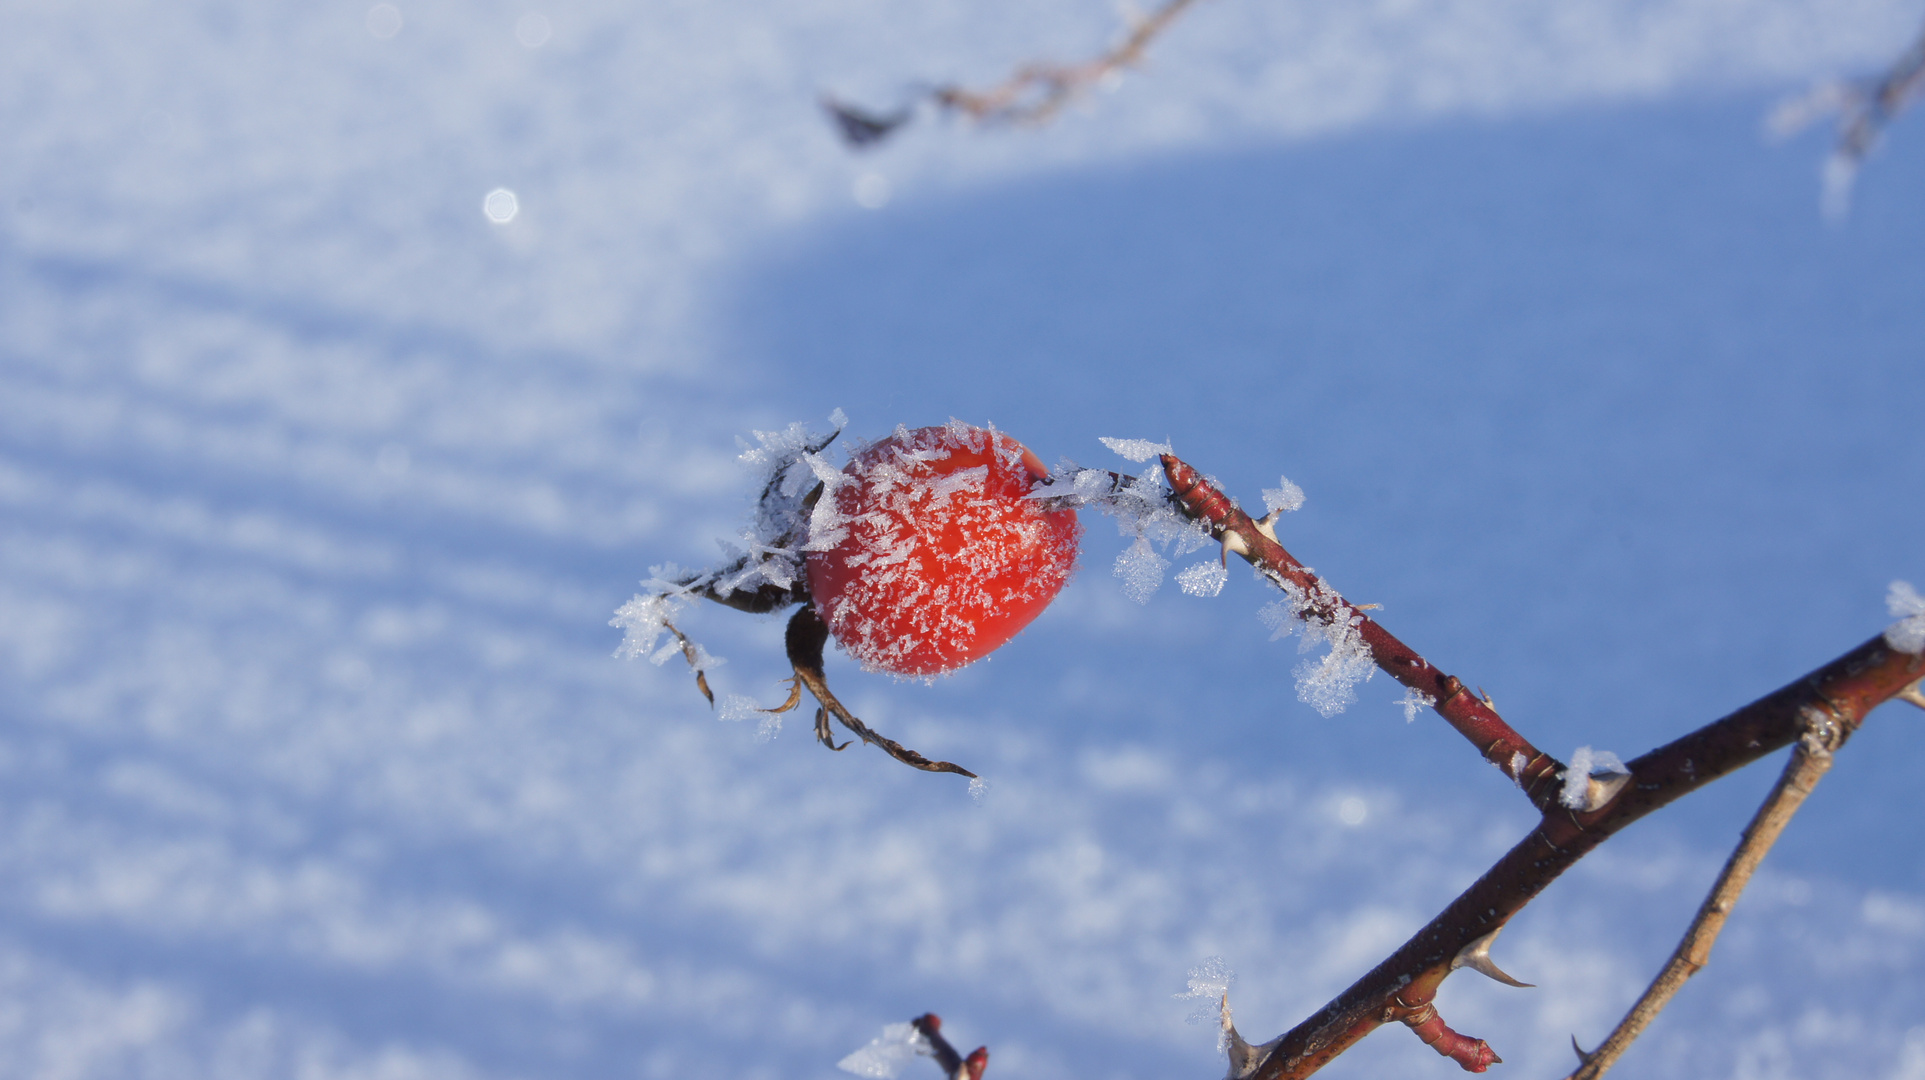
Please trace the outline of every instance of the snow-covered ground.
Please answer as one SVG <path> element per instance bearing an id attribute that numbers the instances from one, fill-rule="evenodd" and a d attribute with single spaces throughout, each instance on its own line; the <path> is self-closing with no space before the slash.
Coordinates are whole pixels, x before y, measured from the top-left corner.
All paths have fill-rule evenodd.
<path id="1" fill-rule="evenodd" d="M 986 796 L 862 750 L 823 752 L 794 719 L 776 740 L 712 718 L 682 669 L 615 662 L 608 618 L 655 562 L 706 563 L 749 511 L 736 437 L 843 408 L 858 435 L 947 420 L 994 421 L 1043 455 L 1115 467 L 1099 436 L 1163 438 L 1251 505 L 1285 473 L 1309 493 L 1285 543 L 1555 753 L 1590 744 L 1628 757 L 1780 685 L 1879 631 L 1890 580 L 1924 581 L 1925 127 L 1901 121 L 1840 228 L 1817 216 L 1819 138 L 1766 146 L 1763 113 L 1815 77 L 1882 65 L 1925 17 L 1914 0 L 1205 2 L 1174 27 L 1145 69 L 1041 130 L 980 131 L 926 118 L 876 154 L 845 152 L 814 106 L 822 90 L 885 105 L 919 79 L 991 80 L 1024 58 L 1081 56 L 1117 31 L 1109 4 L 823 2 L 283 3 L 185 2 L 0 7 L 0 1077 L 822 1077 L 886 1025 L 934 1009 L 963 1048 L 990 1043 L 992 1077 L 1218 1076 L 1212 1027 L 1185 1025 L 1189 971 L 1221 956 L 1244 1033 L 1274 1036 L 1365 971 L 1530 827 L 1524 801 L 1433 716 L 1408 724 L 1384 678 L 1328 723 L 1293 696 L 1294 643 L 1269 642 L 1246 574 L 1208 601 L 1165 588 L 1139 608 L 1107 572 L 1123 541 L 1092 517 L 1083 570 L 1054 608 L 994 659 L 930 686 L 830 670 L 857 713 L 910 745 L 985 773 Z M 1653 1077 L 1925 1077 L 1925 834 L 1914 811 L 1925 763 L 1918 716 L 1899 704 L 1874 715 L 1772 857 L 1704 972 L 1623 1067 Z M 1604 1032 L 1661 961 L 1777 765 L 1763 764 L 1614 839 L 1514 923 L 1496 954 L 1535 991 L 1453 979 L 1441 1003 L 1454 1027 L 1489 1039 L 1517 1076 L 1556 1076 Z M 710 675 L 721 692 L 779 698 L 781 622 L 710 609 L 685 628 L 730 662 Z M 1406 1032 L 1371 1037 L 1330 1076 L 1455 1074 Z"/>

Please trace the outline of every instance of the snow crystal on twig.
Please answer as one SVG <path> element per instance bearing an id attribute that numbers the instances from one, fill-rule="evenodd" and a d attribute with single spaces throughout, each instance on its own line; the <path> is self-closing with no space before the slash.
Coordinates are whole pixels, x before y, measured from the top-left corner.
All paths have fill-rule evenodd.
<path id="1" fill-rule="evenodd" d="M 1414 722 L 1419 710 L 1433 707 L 1436 703 L 1436 698 L 1413 688 L 1406 688 L 1405 696 L 1396 703 L 1404 709 L 1407 723 Z"/>
<path id="2" fill-rule="evenodd" d="M 1202 597 L 1214 597 L 1220 593 L 1228 577 L 1227 569 L 1220 560 L 1207 560 L 1182 571 L 1175 579 L 1185 594 Z"/>
<path id="3" fill-rule="evenodd" d="M 1563 783 L 1559 798 L 1561 805 L 1573 809 L 1585 809 L 1588 801 L 1590 778 L 1599 773 L 1628 775 L 1629 770 L 1613 752 L 1596 750 L 1588 746 L 1582 746 L 1573 753 L 1569 767 L 1558 776 Z"/>
<path id="4" fill-rule="evenodd" d="M 882 1034 L 837 1062 L 839 1069 L 872 1080 L 894 1080 L 916 1056 L 931 1054 L 933 1049 L 925 1036 L 910 1021 L 885 1026 Z"/>
<path id="5" fill-rule="evenodd" d="M 1141 463 L 1163 454 L 1168 454 L 1173 452 L 1168 441 L 1157 443 L 1142 439 L 1123 439 L 1104 437 L 1098 438 L 1108 449 L 1129 461 Z"/>
<path id="6" fill-rule="evenodd" d="M 1186 990 L 1172 995 L 1177 1000 L 1199 1001 L 1203 1003 L 1197 1010 L 1186 1016 L 1186 1023 L 1216 1022 L 1219 1015 L 1219 1003 L 1234 980 L 1234 973 L 1221 956 L 1210 956 L 1189 971 Z"/>
<path id="7" fill-rule="evenodd" d="M 1262 494 L 1265 507 L 1272 512 L 1279 511 L 1294 512 L 1303 505 L 1305 499 L 1304 490 L 1286 477 L 1280 477 L 1280 487 L 1263 489 Z"/>
<path id="8" fill-rule="evenodd" d="M 1114 574 L 1122 579 L 1125 595 L 1139 604 L 1145 604 L 1160 586 L 1166 568 L 1171 564 L 1156 552 L 1146 537 L 1138 536 L 1128 548 L 1118 556 L 1114 566 Z"/>
<path id="9" fill-rule="evenodd" d="M 1135 477 L 1104 470 L 1085 468 L 1065 458 L 1051 471 L 1050 478 L 1028 497 L 1063 506 L 1093 506 L 1116 518 L 1119 532 L 1133 542 L 1116 560 L 1113 571 L 1123 580 L 1125 594 L 1139 603 L 1146 603 L 1160 585 L 1170 561 L 1157 551 L 1174 549 L 1174 556 L 1184 556 L 1212 542 L 1207 528 L 1181 514 L 1172 504 L 1158 468 Z M 1167 444 L 1105 438 L 1104 442 L 1124 457 L 1139 461 L 1169 450 Z M 1188 571 L 1178 581 L 1195 595 L 1214 595 L 1214 591 L 1196 594 L 1189 583 L 1205 584 L 1207 580 Z"/>
<path id="10" fill-rule="evenodd" d="M 1337 715 L 1356 699 L 1355 686 L 1373 677 L 1377 665 L 1361 633 L 1362 615 L 1352 613 L 1335 590 L 1320 579 L 1311 593 L 1288 581 L 1277 582 L 1286 596 L 1261 608 L 1258 616 L 1272 631 L 1273 642 L 1302 628 L 1299 653 L 1308 653 L 1322 643 L 1329 646 L 1324 656 L 1306 658 L 1295 670 L 1298 698 L 1327 718 Z"/>
<path id="11" fill-rule="evenodd" d="M 1884 637 L 1887 643 L 1894 649 L 1915 655 L 1925 653 L 1925 601 L 1911 583 L 1900 580 L 1891 583 L 1887 599 L 1889 613 L 1900 620 L 1885 630 Z"/>

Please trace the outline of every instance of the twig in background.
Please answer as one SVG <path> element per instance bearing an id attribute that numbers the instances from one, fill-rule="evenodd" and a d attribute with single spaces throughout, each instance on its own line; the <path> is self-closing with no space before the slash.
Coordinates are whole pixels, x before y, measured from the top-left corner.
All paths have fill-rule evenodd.
<path id="1" fill-rule="evenodd" d="M 1150 43 L 1197 0 L 1168 0 L 1153 13 L 1132 19 L 1126 35 L 1113 49 L 1076 65 L 1034 61 L 1023 65 L 1001 83 L 978 91 L 951 84 L 939 85 L 918 92 L 910 102 L 890 112 L 879 112 L 852 105 L 826 94 L 820 100 L 845 142 L 854 150 L 875 146 L 913 118 L 915 101 L 928 100 L 942 111 L 961 114 L 979 123 L 1044 123 L 1082 93 L 1140 63 Z"/>
<path id="2" fill-rule="evenodd" d="M 1875 80 L 1826 81 L 1802 96 L 1779 105 L 1768 122 L 1769 130 L 1781 136 L 1793 135 L 1823 116 L 1838 115 L 1838 139 L 1824 166 L 1821 208 L 1827 219 L 1838 220 L 1848 215 L 1852 190 L 1858 172 L 1890 123 L 1925 93 L 1925 29 L 1903 54 Z"/>

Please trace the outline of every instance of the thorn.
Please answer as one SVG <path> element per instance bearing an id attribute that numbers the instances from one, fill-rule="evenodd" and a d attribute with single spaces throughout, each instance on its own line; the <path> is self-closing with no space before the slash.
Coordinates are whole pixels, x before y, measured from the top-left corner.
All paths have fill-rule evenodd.
<path id="1" fill-rule="evenodd" d="M 1586 813 L 1595 812 L 1611 802 L 1628 784 L 1632 778 L 1630 773 L 1614 773 L 1592 774 L 1588 779 L 1584 804 L 1580 810 Z"/>
<path id="2" fill-rule="evenodd" d="M 1925 678 L 1914 682 L 1900 691 L 1896 696 L 1921 709 L 1925 709 L 1925 687 Z"/>
<path id="3" fill-rule="evenodd" d="M 1382 610 L 1384 605 L 1376 603 L 1353 605 L 1357 611 L 1378 610 Z"/>
<path id="4" fill-rule="evenodd" d="M 1221 565 L 1227 566 L 1227 557 L 1231 552 L 1247 558 L 1250 554 L 1250 549 L 1242 537 L 1233 531 L 1226 530 L 1223 535 L 1222 542 Z"/>
<path id="5" fill-rule="evenodd" d="M 1494 698 L 1485 691 L 1480 685 L 1478 688 L 1478 697 L 1483 702 L 1487 709 L 1496 712 L 1496 708 L 1494 702 Z"/>
<path id="6" fill-rule="evenodd" d="M 1571 1036 L 1571 1045 L 1580 1062 L 1580 1067 L 1588 1065 L 1596 1055 L 1595 1051 L 1588 1053 L 1584 1051 L 1578 1043 L 1574 1035 Z"/>
<path id="7" fill-rule="evenodd" d="M 1501 926 L 1465 946 L 1452 960 L 1450 970 L 1456 970 L 1461 967 L 1473 970 L 1506 985 L 1521 988 L 1531 988 L 1535 984 L 1523 983 L 1501 970 L 1489 956 L 1492 945 L 1503 927 Z"/>
<path id="8" fill-rule="evenodd" d="M 1267 514 L 1263 518 L 1256 520 L 1254 524 L 1258 531 L 1273 542 L 1280 543 L 1275 530 L 1275 525 L 1283 513 L 1282 509 L 1276 509 Z"/>

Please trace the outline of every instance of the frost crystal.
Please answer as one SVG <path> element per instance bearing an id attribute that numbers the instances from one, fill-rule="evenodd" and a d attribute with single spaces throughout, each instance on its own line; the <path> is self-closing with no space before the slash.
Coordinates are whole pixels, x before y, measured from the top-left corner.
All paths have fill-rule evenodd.
<path id="1" fill-rule="evenodd" d="M 1433 707 L 1436 703 L 1436 699 L 1413 688 L 1406 688 L 1405 696 L 1396 703 L 1404 708 L 1407 723 L 1414 722 L 1419 710 Z"/>
<path id="2" fill-rule="evenodd" d="M 1208 529 L 1182 515 L 1172 504 L 1162 484 L 1162 470 L 1149 470 L 1139 477 L 1121 476 L 1106 470 L 1087 469 L 1065 458 L 1052 471 L 1048 481 L 1029 497 L 1068 507 L 1093 505 L 1116 518 L 1121 535 L 1132 538 L 1132 544 L 1115 560 L 1114 573 L 1123 579 L 1126 596 L 1145 604 L 1161 583 L 1170 561 L 1158 552 L 1173 549 L 1177 558 L 1197 550 L 1212 542 Z M 1167 444 L 1105 438 L 1104 443 L 1129 460 L 1142 461 L 1169 450 Z M 1178 578 L 1185 590 L 1197 595 L 1215 595 L 1195 592 L 1188 583 L 1204 579 L 1191 577 L 1193 570 Z"/>
<path id="3" fill-rule="evenodd" d="M 913 1023 L 903 1022 L 886 1026 L 882 1034 L 838 1062 L 838 1068 L 855 1075 L 873 1080 L 894 1080 L 916 1056 L 932 1054 L 933 1048 Z"/>
<path id="4" fill-rule="evenodd" d="M 1306 654 L 1322 643 L 1330 646 L 1324 656 L 1307 658 L 1295 669 L 1298 697 L 1327 718 L 1337 715 L 1355 700 L 1355 685 L 1373 677 L 1376 663 L 1361 633 L 1362 615 L 1351 613 L 1339 594 L 1326 583 L 1319 581 L 1313 593 L 1287 581 L 1278 583 L 1286 598 L 1266 605 L 1258 616 L 1273 632 L 1270 640 L 1279 640 L 1301 628 L 1303 634 L 1298 651 Z"/>
<path id="5" fill-rule="evenodd" d="M 718 714 L 718 719 L 724 721 L 742 721 L 756 716 L 761 710 L 754 699 L 743 695 L 730 694 L 723 697 Z"/>
<path id="6" fill-rule="evenodd" d="M 1124 593 L 1131 599 L 1140 604 L 1146 603 L 1160 586 L 1169 562 L 1158 554 L 1145 537 L 1139 536 L 1115 561 L 1114 574 L 1123 580 Z"/>
<path id="7" fill-rule="evenodd" d="M 698 673 L 726 662 L 673 632 L 669 624 L 693 595 L 721 596 L 771 587 L 786 592 L 802 579 L 803 567 L 800 540 L 807 535 L 806 513 L 808 493 L 825 471 L 835 478 L 841 475 L 818 456 L 847 422 L 839 408 L 829 418 L 835 429 L 827 435 L 815 434 L 799 421 L 779 432 L 755 432 L 759 446 L 744 444 L 740 460 L 760 472 L 762 492 L 753 524 L 739 536 L 743 546 L 724 543 L 725 564 L 703 571 L 690 571 L 669 562 L 652 568 L 641 593 L 617 610 L 609 625 L 623 629 L 625 637 L 614 655 L 625 660 L 645 656 L 658 665 L 683 651 Z M 741 719 L 728 714 L 734 699 L 723 705 L 723 719 Z M 669 641 L 656 646 L 666 632 Z"/>
<path id="8" fill-rule="evenodd" d="M 1141 439 L 1123 439 L 1100 437 L 1100 441 L 1110 450 L 1129 461 L 1141 463 L 1160 455 L 1173 452 L 1168 441 L 1157 443 Z"/>
<path id="9" fill-rule="evenodd" d="M 1186 1023 L 1193 1024 L 1219 1022 L 1221 1005 L 1235 976 L 1221 956 L 1210 956 L 1189 972 L 1186 990 L 1172 995 L 1178 1000 L 1199 1001 L 1200 1005 L 1185 1017 Z M 1229 1032 L 1227 1026 L 1219 1034 L 1218 1053 L 1224 1052 Z"/>
<path id="10" fill-rule="evenodd" d="M 1175 580 L 1186 594 L 1201 597 L 1214 597 L 1220 593 L 1228 577 L 1228 571 L 1220 560 L 1208 560 L 1191 567 L 1178 574 Z"/>
<path id="11" fill-rule="evenodd" d="M 1265 506 L 1271 512 L 1279 511 L 1292 512 L 1298 509 L 1303 505 L 1305 497 L 1301 488 L 1286 477 L 1280 477 L 1280 488 L 1264 489 L 1262 493 Z"/>
<path id="12" fill-rule="evenodd" d="M 1522 778 L 1524 768 L 1528 763 L 1525 755 L 1521 752 L 1514 752 L 1509 762 L 1509 772 L 1514 784 L 1521 790 L 1525 787 Z"/>
<path id="13" fill-rule="evenodd" d="M 1908 581 L 1893 581 L 1890 586 L 1887 601 L 1889 613 L 1900 620 L 1884 631 L 1884 639 L 1894 649 L 1916 655 L 1925 652 L 1925 600 Z"/>
<path id="14" fill-rule="evenodd" d="M 1574 751 L 1569 767 L 1558 776 L 1563 783 L 1559 798 L 1561 805 L 1573 809 L 1584 809 L 1588 800 L 1590 778 L 1596 774 L 1628 774 L 1629 770 L 1613 752 L 1595 750 L 1587 745 Z"/>

